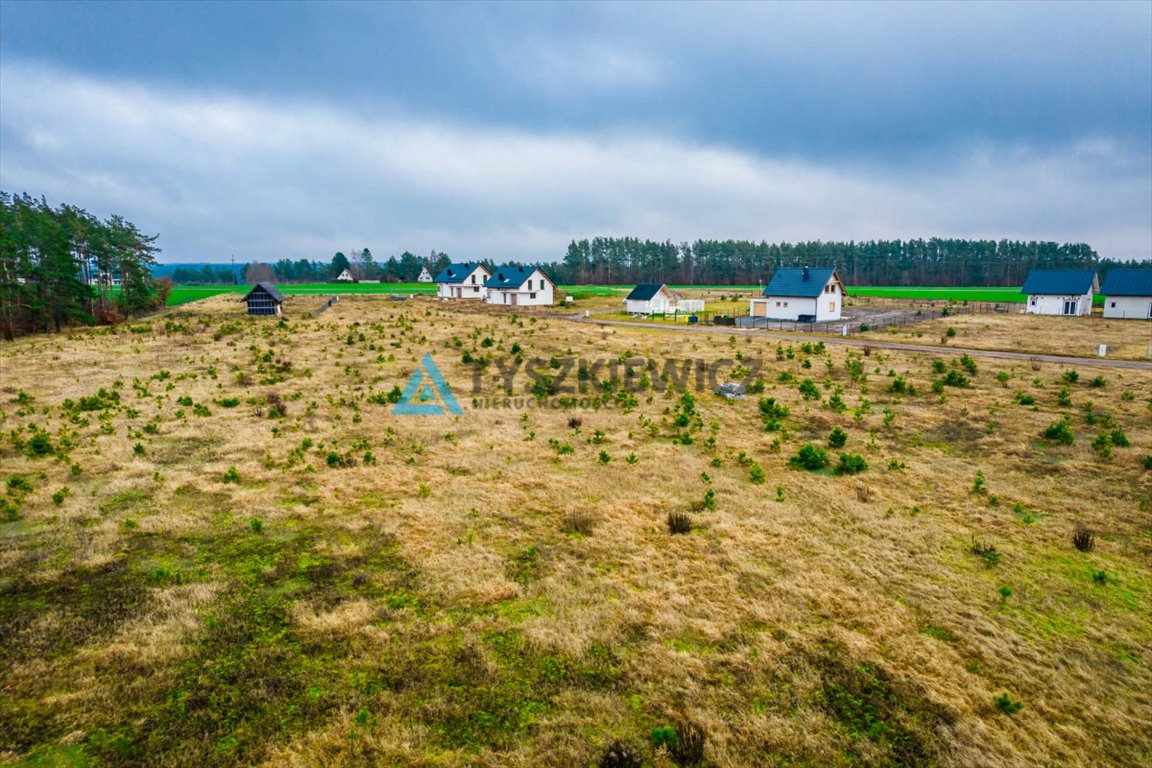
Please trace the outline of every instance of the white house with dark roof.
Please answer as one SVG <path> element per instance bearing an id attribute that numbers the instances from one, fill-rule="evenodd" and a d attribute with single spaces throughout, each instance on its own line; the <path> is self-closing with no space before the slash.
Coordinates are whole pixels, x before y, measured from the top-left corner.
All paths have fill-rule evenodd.
<path id="1" fill-rule="evenodd" d="M 554 303 L 555 285 L 540 269 L 529 266 L 506 266 L 497 268 L 484 285 L 488 290 L 488 303 L 509 306 L 535 306 L 539 305 L 550 306 Z"/>
<path id="2" fill-rule="evenodd" d="M 800 268 L 778 268 L 762 293 L 764 298 L 751 299 L 749 313 L 754 318 L 816 322 L 840 320 L 846 289 L 835 268 L 811 268 L 807 266 Z"/>
<path id="3" fill-rule="evenodd" d="M 486 300 L 488 296 L 485 284 L 491 274 L 480 264 L 475 262 L 464 262 L 466 263 L 451 264 L 440 272 L 435 278 L 437 285 L 437 297 L 443 299 L 473 299 Z"/>
<path id="4" fill-rule="evenodd" d="M 423 266 L 420 273 L 417 278 L 417 282 L 424 283 L 429 283 L 434 282 L 433 277 L 426 266 Z"/>
<path id="5" fill-rule="evenodd" d="M 677 309 L 678 297 L 663 284 L 647 283 L 640 283 L 632 290 L 625 299 L 626 312 L 634 314 L 656 314 L 672 312 Z"/>
<path id="6" fill-rule="evenodd" d="M 1112 269 L 1106 273 L 1100 292 L 1105 296 L 1103 317 L 1113 319 L 1135 319 L 1152 320 L 1152 269 Z"/>
<path id="7" fill-rule="evenodd" d="M 1032 269 L 1027 276 L 1020 292 L 1028 295 L 1025 312 L 1031 314 L 1066 316 L 1082 316 L 1091 315 L 1093 296 L 1100 288 L 1097 276 L 1094 270 L 1054 270 Z"/>

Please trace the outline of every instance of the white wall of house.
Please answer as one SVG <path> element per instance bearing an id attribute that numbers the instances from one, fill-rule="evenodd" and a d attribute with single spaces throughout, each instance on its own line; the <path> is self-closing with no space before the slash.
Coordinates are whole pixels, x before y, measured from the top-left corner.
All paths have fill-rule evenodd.
<path id="1" fill-rule="evenodd" d="M 536 269 L 523 285 L 515 289 L 495 288 L 489 289 L 488 302 L 495 304 L 509 306 L 551 306 L 554 302 L 554 294 L 555 286 L 540 271 Z"/>
<path id="2" fill-rule="evenodd" d="M 797 320 L 802 315 L 815 316 L 816 322 L 832 321 L 841 319 L 844 296 L 836 280 L 830 280 L 825 286 L 824 291 L 818 298 L 809 298 L 789 296 L 769 296 L 750 300 L 749 316 L 785 320 Z"/>
<path id="3" fill-rule="evenodd" d="M 487 300 L 489 291 L 483 285 L 491 275 L 482 267 L 478 266 L 460 283 L 437 283 L 437 297 L 445 299 L 468 299 Z"/>
<path id="4" fill-rule="evenodd" d="M 1110 319 L 1152 319 L 1152 297 L 1118 296 L 1114 297 L 1108 296 L 1105 298 L 1103 316 Z"/>
<path id="5" fill-rule="evenodd" d="M 815 315 L 817 310 L 816 300 L 807 298 L 780 296 L 767 296 L 764 300 L 767 304 L 767 314 L 763 316 L 773 319 L 790 320 L 797 320 L 800 315 Z"/>
<path id="6" fill-rule="evenodd" d="M 1092 300 L 1092 291 L 1082 295 L 1029 295 L 1025 310 L 1026 314 L 1054 315 L 1061 316 L 1065 315 L 1078 316 L 1091 314 Z"/>

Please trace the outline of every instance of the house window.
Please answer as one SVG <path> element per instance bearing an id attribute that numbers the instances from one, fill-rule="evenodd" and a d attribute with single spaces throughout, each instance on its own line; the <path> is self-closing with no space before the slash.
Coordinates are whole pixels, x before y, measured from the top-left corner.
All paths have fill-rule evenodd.
<path id="1" fill-rule="evenodd" d="M 1114 301 L 1110 304 L 1111 308 L 1116 308 L 1116 302 Z"/>
<path id="2" fill-rule="evenodd" d="M 831 312 L 835 312 L 836 308 L 836 304 L 834 301 L 829 303 L 829 311 Z"/>
<path id="3" fill-rule="evenodd" d="M 1064 306 L 1063 315 L 1075 315 L 1077 312 L 1077 301 L 1072 300 L 1072 301 L 1067 300 L 1064 302 Z"/>
<path id="4" fill-rule="evenodd" d="M 782 303 L 784 307 L 788 307 L 790 302 L 786 301 Z"/>
<path id="5" fill-rule="evenodd" d="M 531 299 L 535 299 L 536 298 L 536 294 L 535 292 L 531 292 L 529 295 L 530 300 Z"/>
<path id="6" fill-rule="evenodd" d="M 777 307 L 781 307 L 782 305 L 780 301 L 776 301 L 775 306 Z"/>
<path id="7" fill-rule="evenodd" d="M 474 285 L 475 284 L 477 280 L 477 276 L 476 275 L 472 275 L 471 277 L 471 281 Z"/>

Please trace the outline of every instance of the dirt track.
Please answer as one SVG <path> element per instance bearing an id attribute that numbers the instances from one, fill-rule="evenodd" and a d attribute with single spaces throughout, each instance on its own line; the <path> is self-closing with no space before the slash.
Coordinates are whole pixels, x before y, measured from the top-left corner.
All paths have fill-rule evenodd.
<path id="1" fill-rule="evenodd" d="M 568 315 L 564 319 L 607 326 L 617 326 L 643 328 L 669 332 L 708 333 L 730 335 L 748 335 L 793 342 L 822 342 L 827 345 L 835 345 L 952 355 L 968 354 L 973 357 L 1042 362 L 1066 365 L 1091 366 L 1104 368 L 1145 370 L 1152 373 L 1152 362 L 1139 360 L 1121 360 L 1104 358 L 1027 353 L 959 347 L 910 344 L 836 336 L 815 336 L 756 330 L 749 330 L 728 326 L 667 326 L 627 321 L 603 320 Z"/>

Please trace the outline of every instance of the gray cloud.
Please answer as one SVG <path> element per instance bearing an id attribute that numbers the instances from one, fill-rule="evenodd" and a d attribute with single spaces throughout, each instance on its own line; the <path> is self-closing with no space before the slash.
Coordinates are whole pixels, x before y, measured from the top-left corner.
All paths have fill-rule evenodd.
<path id="1" fill-rule="evenodd" d="M 367 246 L 379 256 L 435 248 L 463 258 L 557 259 L 572 238 L 612 234 L 679 240 L 703 237 L 779 240 L 949 236 L 1087 241 L 1110 258 L 1148 258 L 1152 242 L 1152 180 L 1144 170 L 1147 155 L 1108 136 L 1053 143 L 972 141 L 927 164 L 888 166 L 765 152 L 645 130 L 562 131 L 528 127 L 504 128 L 413 116 L 370 117 L 352 109 L 305 99 L 273 99 L 83 77 L 25 62 L 7 62 L 0 70 L 0 134 L 4 148 L 0 186 L 81 205 L 98 214 L 120 213 L 161 237 L 165 261 L 326 258 L 336 250 Z"/>

